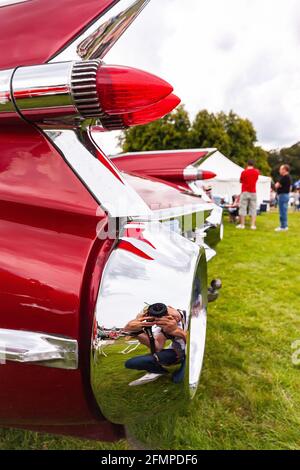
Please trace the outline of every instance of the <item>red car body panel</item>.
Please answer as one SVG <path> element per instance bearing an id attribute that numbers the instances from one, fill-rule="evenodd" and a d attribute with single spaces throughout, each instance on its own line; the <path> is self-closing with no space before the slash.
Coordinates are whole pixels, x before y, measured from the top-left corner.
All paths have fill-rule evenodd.
<path id="1" fill-rule="evenodd" d="M 181 151 L 151 152 L 146 152 L 130 153 L 114 157 L 113 156 L 113 161 L 119 170 L 146 177 L 147 178 L 152 178 L 159 179 L 180 191 L 190 189 L 184 179 L 183 175 L 184 169 L 208 155 L 209 151 L 198 151 L 200 150 L 190 151 L 183 150 Z M 177 179 L 172 177 L 172 182 L 165 173 L 169 173 L 170 167 L 175 174 L 182 175 Z"/>
<path id="2" fill-rule="evenodd" d="M 114 157 L 113 158 L 114 163 L 118 166 L 118 168 L 124 171 L 133 171 L 140 174 L 145 175 L 154 170 L 166 170 L 170 168 L 170 165 L 173 168 L 183 169 L 195 162 L 206 156 L 208 152 L 206 151 L 187 151 L 184 150 L 180 151 L 152 152 L 146 152 L 130 153 Z"/>
<path id="3" fill-rule="evenodd" d="M 118 2 L 114 0 L 86 0 L 82 2 L 71 0 L 28 0 L 21 3 L 0 7 L 0 48 L 1 52 L 0 63 L 0 70 L 18 66 L 39 64 L 47 62 L 63 48 L 102 13 Z"/>
<path id="4" fill-rule="evenodd" d="M 0 163 L 0 191 L 1 197 L 0 266 L 0 323 L 2 328 L 41 332 L 69 337 L 78 341 L 80 354 L 78 370 L 66 370 L 23 364 L 11 363 L 1 366 L 0 415 L 0 425 L 39 427 L 62 426 L 61 432 L 78 435 L 77 425 L 91 426 L 90 431 L 97 436 L 97 422 L 104 421 L 94 403 L 89 384 L 89 355 L 94 307 L 104 264 L 112 248 L 112 241 L 101 242 L 96 236 L 97 223 L 106 224 L 106 216 L 66 164 L 61 156 L 37 129 L 21 121 L 16 127 L 2 127 L 0 137 L 1 156 Z M 120 427 L 106 423 L 106 434 L 112 438 L 120 435 Z M 65 430 L 70 425 L 76 426 Z"/>

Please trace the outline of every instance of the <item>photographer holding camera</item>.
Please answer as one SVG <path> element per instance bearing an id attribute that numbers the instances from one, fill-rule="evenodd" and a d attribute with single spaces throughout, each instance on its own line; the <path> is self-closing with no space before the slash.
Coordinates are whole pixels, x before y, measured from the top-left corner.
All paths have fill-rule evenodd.
<path id="1" fill-rule="evenodd" d="M 138 356 L 130 359 L 125 363 L 125 367 L 129 369 L 146 371 L 148 373 L 139 379 L 134 381 L 128 385 L 132 386 L 140 385 L 157 380 L 160 376 L 168 374 L 167 366 L 180 365 L 180 368 L 174 372 L 172 376 L 173 382 L 178 383 L 182 380 L 184 372 L 186 341 L 186 333 L 184 330 L 184 313 L 171 307 L 167 307 L 163 304 L 155 304 L 152 306 L 148 307 L 133 320 L 127 324 L 124 330 L 131 336 L 137 337 L 141 344 L 146 346 L 150 349 L 151 354 Z M 165 345 L 168 340 L 172 342 L 168 348 L 164 349 Z"/>

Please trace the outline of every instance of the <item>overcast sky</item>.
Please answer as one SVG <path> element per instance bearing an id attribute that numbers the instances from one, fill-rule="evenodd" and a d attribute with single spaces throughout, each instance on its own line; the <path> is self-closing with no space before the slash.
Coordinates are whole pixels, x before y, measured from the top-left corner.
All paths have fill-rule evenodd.
<path id="1" fill-rule="evenodd" d="M 205 108 L 212 112 L 233 110 L 243 117 L 249 118 L 257 129 L 259 143 L 267 149 L 287 146 L 300 141 L 300 0 L 153 0 L 106 57 L 106 62 L 138 67 L 156 74 L 166 79 L 171 83 L 192 117 L 200 110 Z M 103 139 L 103 146 L 107 152 L 117 152 L 115 134 Z"/>

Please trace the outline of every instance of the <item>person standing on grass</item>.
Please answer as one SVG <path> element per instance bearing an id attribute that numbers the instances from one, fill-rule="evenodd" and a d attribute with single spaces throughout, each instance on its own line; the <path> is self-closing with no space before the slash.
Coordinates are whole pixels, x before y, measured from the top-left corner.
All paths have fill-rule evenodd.
<path id="1" fill-rule="evenodd" d="M 240 224 L 236 226 L 239 229 L 245 229 L 245 220 L 247 215 L 248 209 L 251 220 L 251 229 L 256 230 L 257 204 L 257 200 L 256 187 L 258 179 L 260 174 L 259 170 L 255 168 L 254 160 L 249 160 L 247 168 L 243 171 L 241 175 L 240 182 L 242 185 L 242 193 L 240 199 L 240 208 L 239 212 L 240 218 Z"/>
<path id="2" fill-rule="evenodd" d="M 278 200 L 280 219 L 280 226 L 274 230 L 277 232 L 288 231 L 288 211 L 290 192 L 292 182 L 290 175 L 290 169 L 289 165 L 282 165 L 279 171 L 280 175 L 280 179 L 275 185 L 277 192 L 278 196 Z"/>

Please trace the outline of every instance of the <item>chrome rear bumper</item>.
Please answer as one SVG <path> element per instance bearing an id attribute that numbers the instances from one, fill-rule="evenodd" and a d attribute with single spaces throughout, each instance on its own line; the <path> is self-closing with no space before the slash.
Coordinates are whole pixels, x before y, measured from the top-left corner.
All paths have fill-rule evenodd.
<path id="1" fill-rule="evenodd" d="M 91 382 L 95 397 L 104 416 L 112 422 L 127 425 L 165 411 L 174 415 L 186 408 L 197 389 L 202 368 L 205 347 L 207 296 L 207 276 L 205 251 L 194 243 L 175 233 L 167 230 L 158 222 L 150 223 L 130 223 L 125 227 L 118 246 L 108 260 L 101 283 L 95 314 L 95 325 L 91 359 Z M 125 366 L 126 360 L 149 354 L 149 349 L 141 344 L 137 338 L 130 336 L 124 327 L 142 311 L 146 303 L 150 304 L 160 302 L 186 313 L 183 327 L 187 335 L 186 347 L 180 363 L 172 367 L 169 373 L 153 382 L 136 387 L 129 386 L 133 381 L 145 375 L 145 371 L 128 370 Z M 175 373 L 182 378 L 175 383 L 171 380 Z"/>

